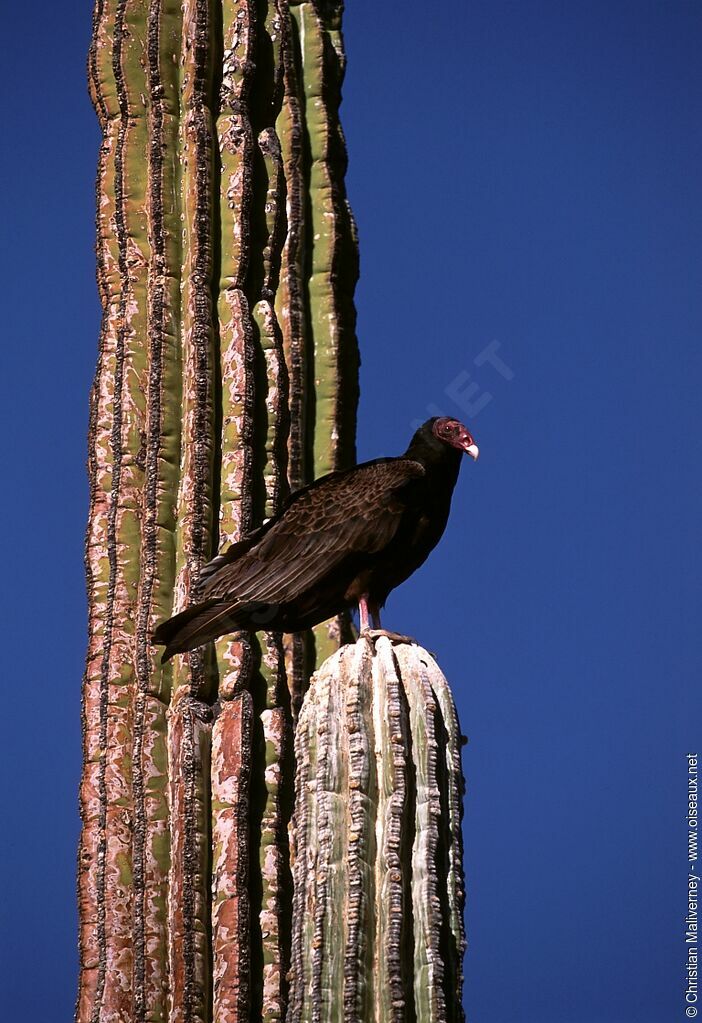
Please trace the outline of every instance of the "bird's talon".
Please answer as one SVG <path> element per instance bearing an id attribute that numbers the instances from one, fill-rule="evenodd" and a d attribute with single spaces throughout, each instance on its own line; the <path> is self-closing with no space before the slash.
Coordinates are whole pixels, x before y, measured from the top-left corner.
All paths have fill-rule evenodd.
<path id="1" fill-rule="evenodd" d="M 402 634 L 383 629 L 372 629 L 363 629 L 359 634 L 359 639 L 367 639 L 371 644 L 377 639 L 383 637 L 388 638 L 391 643 L 400 644 L 418 645 L 416 639 Z"/>

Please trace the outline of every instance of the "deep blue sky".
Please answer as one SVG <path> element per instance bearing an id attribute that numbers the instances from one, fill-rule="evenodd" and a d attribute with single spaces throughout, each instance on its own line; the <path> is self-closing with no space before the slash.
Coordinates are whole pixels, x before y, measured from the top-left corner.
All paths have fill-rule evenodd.
<path id="1" fill-rule="evenodd" d="M 479 463 L 464 465 L 446 538 L 425 567 L 390 600 L 385 621 L 434 649 L 455 690 L 467 745 L 466 858 L 469 890 L 466 1004 L 474 1023 L 671 1023 L 684 1017 L 686 854 L 686 754 L 700 741 L 700 554 L 701 204 L 702 12 L 697 2 L 469 2 L 453 5 L 359 1 L 346 11 L 348 70 L 343 111 L 350 156 L 348 187 L 361 232 L 362 272 L 358 298 L 362 369 L 359 457 L 399 452 L 430 405 L 468 419 L 482 450 Z M 99 319 L 93 272 L 93 186 L 98 134 L 83 80 L 91 12 L 41 0 L 5 12 L 3 49 L 2 278 L 5 289 L 0 373 L 3 456 L 4 615 L 2 988 L 0 1002 L 7 1017 L 60 1022 L 72 1015 L 76 972 L 74 870 L 78 828 L 79 698 L 85 635 L 82 545 L 86 511 L 85 430 Z M 513 376 L 508 380 L 480 356 L 492 341 Z M 484 406 L 471 418 L 460 394 L 474 382 Z"/>

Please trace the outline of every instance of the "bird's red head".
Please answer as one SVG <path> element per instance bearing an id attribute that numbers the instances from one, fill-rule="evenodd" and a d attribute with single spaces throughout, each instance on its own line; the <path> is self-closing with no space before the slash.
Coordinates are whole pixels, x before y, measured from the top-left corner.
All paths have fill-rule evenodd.
<path id="1" fill-rule="evenodd" d="M 434 435 L 442 442 L 468 453 L 475 461 L 478 457 L 479 450 L 471 434 L 465 426 L 457 420 L 447 417 L 442 417 L 435 420 L 432 427 Z"/>

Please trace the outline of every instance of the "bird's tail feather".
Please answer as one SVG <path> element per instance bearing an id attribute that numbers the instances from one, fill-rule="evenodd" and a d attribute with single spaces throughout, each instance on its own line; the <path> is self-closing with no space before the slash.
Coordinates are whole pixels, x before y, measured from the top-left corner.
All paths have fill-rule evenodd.
<path id="1" fill-rule="evenodd" d="M 177 653 L 186 652 L 227 632 L 248 628 L 246 606 L 218 598 L 212 598 L 186 609 L 157 627 L 152 637 L 152 642 L 158 645 L 163 644 L 166 648 L 162 656 L 162 663 L 166 662 Z"/>

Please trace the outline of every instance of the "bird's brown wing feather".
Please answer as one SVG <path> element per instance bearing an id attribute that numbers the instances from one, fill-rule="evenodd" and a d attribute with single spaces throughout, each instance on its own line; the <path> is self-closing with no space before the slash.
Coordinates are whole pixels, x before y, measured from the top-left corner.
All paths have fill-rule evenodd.
<path id="1" fill-rule="evenodd" d="M 219 555 L 204 568 L 201 601 L 158 626 L 152 639 L 166 645 L 162 661 L 231 630 L 265 626 L 266 608 L 274 609 L 320 588 L 320 600 L 330 574 L 348 558 L 357 563 L 365 556 L 380 551 L 390 542 L 398 529 L 409 496 L 406 489 L 426 473 L 421 463 L 408 459 L 388 459 L 366 464 L 346 472 L 333 473 L 291 496 L 285 509 L 275 519 Z"/>
<path id="2" fill-rule="evenodd" d="M 201 568 L 198 577 L 198 584 L 201 592 L 208 580 L 217 575 L 222 568 L 237 560 L 245 553 L 253 547 L 265 533 L 268 527 L 267 523 L 249 533 L 242 539 L 232 544 L 225 550 L 219 553 Z"/>
<path id="3" fill-rule="evenodd" d="M 253 602 L 282 604 L 305 592 L 343 560 L 353 554 L 371 554 L 382 550 L 390 541 L 398 528 L 405 506 L 402 497 L 402 489 L 424 475 L 424 467 L 419 463 L 406 458 L 370 463 L 344 473 L 333 474 L 294 495 L 280 517 L 264 529 L 260 540 L 229 564 L 225 564 L 208 579 L 203 589 L 203 599 L 216 597 L 235 600 L 238 605 Z"/>

